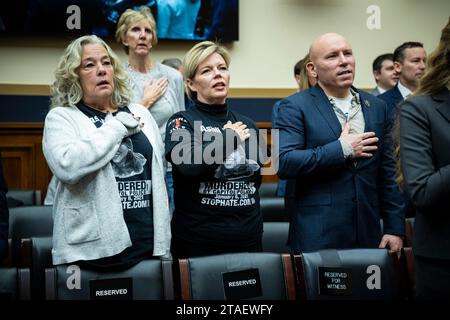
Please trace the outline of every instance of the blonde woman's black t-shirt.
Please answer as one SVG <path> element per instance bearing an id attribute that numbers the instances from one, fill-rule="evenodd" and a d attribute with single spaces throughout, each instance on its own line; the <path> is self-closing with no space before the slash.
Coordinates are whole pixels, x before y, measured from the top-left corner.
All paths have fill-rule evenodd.
<path id="1" fill-rule="evenodd" d="M 213 245 L 235 247 L 254 244 L 261 240 L 263 226 L 259 200 L 259 189 L 261 182 L 260 168 L 256 170 L 255 162 L 259 168 L 260 164 L 257 159 L 250 160 L 249 147 L 249 139 L 241 148 L 245 150 L 246 164 L 231 169 L 221 164 L 208 164 L 202 154 L 211 152 L 213 144 L 204 135 L 213 134 L 221 135 L 224 140 L 227 135 L 234 136 L 235 142 L 237 138 L 233 130 L 229 129 L 224 130 L 223 126 L 229 121 L 234 122 L 241 121 L 257 132 L 254 122 L 250 119 L 236 112 L 229 110 L 226 105 L 206 105 L 196 101 L 196 107 L 190 110 L 177 113 L 170 118 L 167 125 L 165 147 L 167 160 L 172 163 L 172 171 L 174 183 L 174 196 L 175 208 L 172 219 L 172 237 L 192 243 L 207 243 Z M 193 165 L 184 163 L 176 163 L 178 155 L 189 157 L 194 162 L 194 153 L 201 162 Z M 200 135 L 203 142 L 199 144 L 199 149 L 191 149 L 190 156 L 187 150 L 193 146 L 194 141 L 200 141 Z M 178 137 L 185 134 L 192 138 L 182 140 Z M 223 160 L 228 159 L 223 148 Z M 188 148 L 183 151 L 179 152 L 182 148 Z M 233 145 L 237 149 L 237 142 Z"/>
<path id="2" fill-rule="evenodd" d="M 142 131 L 129 137 L 124 138 L 119 149 L 110 163 L 113 169 L 121 199 L 125 222 L 127 226 L 130 236 L 132 242 L 132 246 L 127 248 L 119 254 L 109 257 L 82 262 L 85 266 L 97 269 L 106 269 L 110 270 L 119 269 L 126 269 L 146 258 L 151 258 L 153 250 L 153 220 L 151 180 L 151 169 L 153 148 L 145 135 Z M 106 113 L 97 110 L 80 103 L 77 106 L 93 123 L 97 128 L 101 127 L 105 120 Z M 118 110 L 131 113 L 128 107 L 123 107 Z"/>

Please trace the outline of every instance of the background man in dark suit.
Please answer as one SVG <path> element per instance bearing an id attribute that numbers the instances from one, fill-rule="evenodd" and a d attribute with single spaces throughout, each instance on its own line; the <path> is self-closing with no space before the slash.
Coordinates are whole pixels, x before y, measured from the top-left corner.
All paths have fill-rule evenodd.
<path id="1" fill-rule="evenodd" d="M 6 183 L 3 174 L 2 162 L 0 157 L 0 259 L 4 257 L 7 252 L 8 230 L 9 214 L 6 197 L 7 189 Z"/>
<path id="2" fill-rule="evenodd" d="M 425 71 L 426 53 L 422 43 L 418 42 L 406 42 L 395 49 L 393 58 L 394 60 L 394 67 L 399 76 L 399 80 L 396 86 L 377 97 L 386 102 L 389 112 L 389 116 L 392 127 L 398 114 L 398 105 L 416 90 L 418 86 L 420 78 L 424 75 Z M 415 210 L 414 205 L 410 202 L 408 194 L 403 192 L 401 194 L 403 205 L 403 210 L 406 217 L 411 217 L 415 216 Z M 398 143 L 395 143 L 394 148 L 396 151 L 398 148 Z"/>
<path id="3" fill-rule="evenodd" d="M 370 93 L 377 96 L 393 88 L 397 84 L 398 80 L 398 75 L 395 70 L 393 60 L 393 53 L 388 53 L 377 56 L 372 65 L 373 73 L 377 85 Z"/>
<path id="4" fill-rule="evenodd" d="M 278 116 L 275 121 L 275 128 L 280 130 L 280 157 L 278 174 L 281 179 L 295 179 L 295 201 L 292 202 L 289 241 L 294 252 L 318 250 L 328 248 L 389 247 L 393 250 L 399 250 L 402 245 L 402 236 L 404 232 L 404 219 L 398 197 L 398 188 L 395 182 L 395 163 L 392 157 L 391 143 L 386 143 L 385 131 L 388 117 L 386 105 L 375 97 L 369 94 L 352 87 L 355 69 L 355 61 L 350 44 L 340 35 L 333 33 L 323 35 L 314 41 L 310 49 L 311 62 L 306 66 L 318 80 L 318 85 L 293 95 L 281 101 Z M 384 220 L 384 235 L 382 236 L 380 225 L 381 216 Z"/>
<path id="5" fill-rule="evenodd" d="M 378 97 L 386 102 L 391 113 L 392 118 L 394 118 L 396 114 L 396 106 L 408 96 L 417 89 L 419 79 L 422 77 L 425 71 L 426 53 L 422 43 L 418 42 L 406 42 L 395 49 L 393 56 L 395 70 L 399 77 L 399 80 L 396 86 L 384 93 L 378 96 Z"/>

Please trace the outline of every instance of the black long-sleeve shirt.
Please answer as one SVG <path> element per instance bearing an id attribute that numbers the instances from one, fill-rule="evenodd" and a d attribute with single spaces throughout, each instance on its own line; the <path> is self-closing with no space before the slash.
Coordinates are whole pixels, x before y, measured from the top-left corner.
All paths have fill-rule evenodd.
<path id="1" fill-rule="evenodd" d="M 260 165 L 258 158 L 258 140 L 256 126 L 252 120 L 227 108 L 227 105 L 207 105 L 197 101 L 194 109 L 174 114 L 168 121 L 165 144 L 167 160 L 172 163 L 173 169 L 175 210 L 172 221 L 172 233 L 173 237 L 201 245 L 204 242 L 223 246 L 236 247 L 255 243 L 261 239 L 262 231 L 262 220 L 259 204 L 259 187 L 261 182 Z M 229 120 L 233 123 L 241 121 L 251 130 L 252 136 L 240 145 L 234 130 L 222 128 Z M 233 159 L 242 161 L 233 164 Z"/>

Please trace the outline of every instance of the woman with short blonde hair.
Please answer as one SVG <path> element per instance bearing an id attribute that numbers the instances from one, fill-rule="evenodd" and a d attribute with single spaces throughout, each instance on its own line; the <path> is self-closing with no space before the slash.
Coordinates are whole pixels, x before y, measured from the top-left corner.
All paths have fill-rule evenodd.
<path id="1" fill-rule="evenodd" d="M 166 139 L 166 158 L 173 166 L 175 206 L 172 222 L 173 239 L 171 249 L 173 256 L 179 258 L 235 252 L 256 252 L 262 250 L 262 219 L 259 202 L 259 189 L 261 182 L 261 164 L 257 155 L 250 153 L 250 145 L 253 149 L 258 143 L 257 129 L 255 123 L 249 118 L 230 109 L 227 103 L 230 75 L 229 69 L 230 59 L 227 49 L 208 40 L 195 45 L 186 55 L 184 59 L 185 68 L 184 72 L 186 89 L 196 105 L 190 110 L 176 113 L 168 120 Z M 180 140 L 179 136 L 186 137 Z M 183 150 L 181 157 L 179 151 Z M 210 151 L 215 150 L 214 155 Z"/>
<path id="2" fill-rule="evenodd" d="M 116 41 L 120 44 L 128 56 L 130 48 L 121 41 L 126 37 L 126 34 L 131 24 L 143 21 L 147 21 L 149 24 L 152 36 L 152 37 L 150 42 L 152 46 L 156 45 L 158 41 L 156 31 L 156 23 L 151 11 L 148 7 L 141 7 L 140 10 L 127 9 L 121 16 L 118 22 L 115 34 Z"/>
<path id="3" fill-rule="evenodd" d="M 222 46 L 216 43 L 209 41 L 203 41 L 192 48 L 185 56 L 183 60 L 184 71 L 183 72 L 184 79 L 193 79 L 201 62 L 202 62 L 209 56 L 214 53 L 219 54 L 223 59 L 227 67 L 230 65 L 231 59 L 229 52 Z M 192 91 L 185 83 L 186 87 L 186 91 L 190 98 L 194 100 L 197 98 L 196 92 Z"/>
<path id="4" fill-rule="evenodd" d="M 162 140 L 164 141 L 167 121 L 174 113 L 185 109 L 183 80 L 179 71 L 155 61 L 151 57 L 151 51 L 153 47 L 157 42 L 157 37 L 155 20 L 149 8 L 144 6 L 137 10 L 127 9 L 121 16 L 118 22 L 116 32 L 116 41 L 121 44 L 128 56 L 128 61 L 124 67 L 130 78 L 133 95 L 132 101 L 141 104 L 147 108 L 157 123 Z M 166 177 L 170 195 L 171 204 L 173 208 L 173 193 L 171 167 L 169 165 Z"/>

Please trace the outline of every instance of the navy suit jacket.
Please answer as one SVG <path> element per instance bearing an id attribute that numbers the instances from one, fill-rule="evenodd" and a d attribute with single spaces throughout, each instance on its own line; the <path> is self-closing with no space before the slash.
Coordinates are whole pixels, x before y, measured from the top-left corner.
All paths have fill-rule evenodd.
<path id="1" fill-rule="evenodd" d="M 404 215 L 401 209 L 401 200 L 398 187 L 395 181 L 395 163 L 392 152 L 392 142 L 386 134 L 388 115 L 386 104 L 372 95 L 356 89 L 360 94 L 365 123 L 365 131 L 374 131 L 379 139 L 377 152 L 371 158 L 359 160 L 355 163 L 345 159 L 339 139 L 342 129 L 338 119 L 326 95 L 318 85 L 282 100 L 278 114 L 275 120 L 275 128 L 280 130 L 280 146 L 279 177 L 283 179 L 295 179 L 295 200 L 290 203 L 294 207 L 289 209 L 291 216 L 289 238 L 293 252 L 318 250 L 328 248 L 378 247 L 381 237 L 380 217 L 384 220 L 384 234 L 404 235 Z"/>
<path id="2" fill-rule="evenodd" d="M 377 96 L 378 98 L 383 100 L 387 105 L 391 121 L 396 118 L 397 112 L 397 107 L 404 99 L 398 88 L 398 84 L 396 86 L 380 95 Z"/>
<path id="3" fill-rule="evenodd" d="M 371 94 L 375 96 L 377 96 L 381 94 L 379 90 L 378 91 L 378 87 L 376 87 L 370 91 L 368 92 Z"/>
<path id="4" fill-rule="evenodd" d="M 276 195 L 280 197 L 284 197 L 286 194 L 286 190 L 287 180 L 279 179 L 277 186 Z M 277 100 L 279 101 L 276 101 L 274 105 L 273 104 L 271 119 L 272 123 L 272 127 L 273 126 L 275 122 L 275 118 L 277 117 L 280 105 L 281 100 Z"/>
<path id="5" fill-rule="evenodd" d="M 394 126 L 396 120 L 399 115 L 399 106 L 404 100 L 403 96 L 398 88 L 398 85 L 393 87 L 393 88 L 378 96 L 376 96 L 386 102 L 388 109 L 389 116 L 391 128 Z M 404 205 L 403 209 L 406 217 L 414 217 L 416 211 L 414 206 L 411 202 L 408 194 L 405 191 L 401 192 L 402 201 Z"/>
<path id="6" fill-rule="evenodd" d="M 7 203 L 6 194 L 8 190 L 7 189 L 6 183 L 4 179 L 1 158 L 0 161 L 0 259 L 6 255 L 7 251 L 8 231 L 9 213 Z"/>

